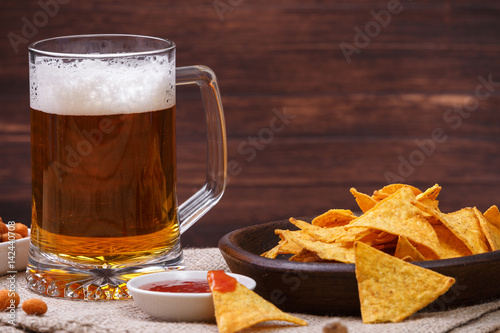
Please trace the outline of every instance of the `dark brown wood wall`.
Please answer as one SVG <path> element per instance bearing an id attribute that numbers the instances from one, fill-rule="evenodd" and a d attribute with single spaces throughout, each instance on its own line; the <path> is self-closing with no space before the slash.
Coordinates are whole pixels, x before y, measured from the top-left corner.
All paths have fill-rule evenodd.
<path id="1" fill-rule="evenodd" d="M 27 44 L 39 39 L 61 35 L 95 33 L 125 33 L 151 35 L 172 39 L 177 43 L 177 66 L 200 64 L 208 65 L 217 73 L 224 104 L 228 137 L 229 181 L 225 195 L 217 206 L 182 236 L 186 246 L 215 246 L 222 235 L 239 227 L 293 216 L 316 215 L 330 208 L 357 209 L 349 190 L 350 186 L 369 193 L 395 179 L 424 188 L 439 182 L 444 188 L 440 196 L 442 211 L 450 211 L 466 206 L 476 206 L 482 210 L 500 202 L 500 4 L 496 1 L 295 1 L 205 0 L 189 1 L 3 0 L 0 6 L 0 216 L 29 223 L 31 188 Z M 205 133 L 200 99 L 195 88 L 179 87 L 177 97 L 179 197 L 182 202 L 204 182 L 205 158 Z M 14 34 L 25 40 L 13 44 L 9 39 Z M 37 23 L 30 31 L 26 22 Z"/>

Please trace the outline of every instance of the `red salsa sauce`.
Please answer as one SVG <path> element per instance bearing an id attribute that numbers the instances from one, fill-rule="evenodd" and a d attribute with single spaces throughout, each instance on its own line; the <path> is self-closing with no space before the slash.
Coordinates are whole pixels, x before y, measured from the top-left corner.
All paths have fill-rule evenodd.
<path id="1" fill-rule="evenodd" d="M 231 292 L 235 290 L 237 285 L 237 280 L 234 278 L 228 275 L 222 270 L 216 270 L 212 271 L 209 271 L 207 275 L 207 279 L 211 289 L 214 291 L 222 292 L 223 293 L 227 292 Z"/>
<path id="2" fill-rule="evenodd" d="M 151 291 L 161 292 L 184 293 L 211 293 L 207 280 L 168 280 L 166 281 L 162 281 L 151 283 L 149 283 L 139 287 L 139 289 Z"/>

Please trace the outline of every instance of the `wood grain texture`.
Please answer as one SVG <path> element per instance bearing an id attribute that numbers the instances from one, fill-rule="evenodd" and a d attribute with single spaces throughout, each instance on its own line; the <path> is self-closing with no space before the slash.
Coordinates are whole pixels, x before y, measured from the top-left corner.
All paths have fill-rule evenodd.
<path id="1" fill-rule="evenodd" d="M 476 206 L 482 210 L 500 202 L 500 61 L 500 4 L 496 1 L 400 1 L 400 13 L 391 15 L 385 26 L 369 36 L 369 41 L 346 61 L 340 43 L 356 46 L 356 29 L 364 30 L 375 22 L 374 14 L 388 10 L 388 1 L 226 1 L 200 0 L 185 2 L 144 0 L 140 3 L 128 1 L 90 1 L 60 3 L 54 14 L 22 43 L 14 47 L 7 36 L 12 33 L 23 37 L 23 25 L 44 10 L 36 0 L 2 2 L 0 13 L 0 197 L 0 217 L 29 221 L 31 193 L 30 140 L 27 45 L 36 40 L 61 35 L 93 33 L 130 33 L 166 37 L 177 42 L 177 66 L 201 64 L 211 67 L 217 74 L 224 104 L 228 138 L 229 182 L 225 195 L 215 208 L 183 235 L 184 244 L 190 246 L 215 246 L 222 235 L 239 227 L 296 216 L 318 214 L 330 208 L 357 208 L 349 192 L 350 186 L 369 193 L 385 185 L 390 174 L 423 188 L 438 183 L 443 186 L 440 208 L 450 211 L 466 206 Z M 205 176 L 205 130 L 199 94 L 196 88 L 179 87 L 177 101 L 179 198 L 182 202 L 203 184 Z M 227 5 L 226 11 L 216 10 L 216 3 Z M 437 132 L 441 134 L 438 141 L 432 136 Z"/>

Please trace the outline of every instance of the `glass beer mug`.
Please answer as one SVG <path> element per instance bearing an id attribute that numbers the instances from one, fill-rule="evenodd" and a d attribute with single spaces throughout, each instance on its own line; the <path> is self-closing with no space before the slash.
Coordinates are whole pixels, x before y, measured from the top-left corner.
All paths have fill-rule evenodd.
<path id="1" fill-rule="evenodd" d="M 183 269 L 183 262 L 180 235 L 215 205 L 223 194 L 226 174 L 226 149 L 225 126 L 220 95 L 215 75 L 209 68 L 202 66 L 175 67 L 175 44 L 171 41 L 151 37 L 128 35 L 84 35 L 53 38 L 34 43 L 29 47 L 32 172 L 32 215 L 30 255 L 27 270 L 27 283 L 33 291 L 51 296 L 92 300 L 129 298 L 125 282 L 137 275 L 172 269 Z M 206 184 L 178 208 L 176 190 L 176 165 L 175 120 L 176 85 L 196 84 L 200 87 L 207 125 L 208 157 Z"/>

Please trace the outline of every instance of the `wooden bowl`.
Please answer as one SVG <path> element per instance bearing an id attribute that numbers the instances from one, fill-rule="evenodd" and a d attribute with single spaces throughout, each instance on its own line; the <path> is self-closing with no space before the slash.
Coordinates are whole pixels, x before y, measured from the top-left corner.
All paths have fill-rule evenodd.
<path id="1" fill-rule="evenodd" d="M 248 276 L 254 279 L 257 283 L 255 290 L 261 296 L 285 311 L 325 315 L 359 315 L 360 309 L 354 264 L 332 263 L 311 263 L 293 262 L 283 259 L 268 259 L 259 255 L 275 246 L 280 238 L 273 233 L 275 229 L 297 230 L 294 226 L 286 220 L 251 226 L 236 230 L 221 238 L 218 245 L 225 260 L 232 272 Z M 455 278 L 456 282 L 452 288 L 424 310 L 430 311 L 438 311 L 450 309 L 458 306 L 479 303 L 500 297 L 500 250 L 487 253 L 452 259 L 414 262 L 415 264 Z"/>

